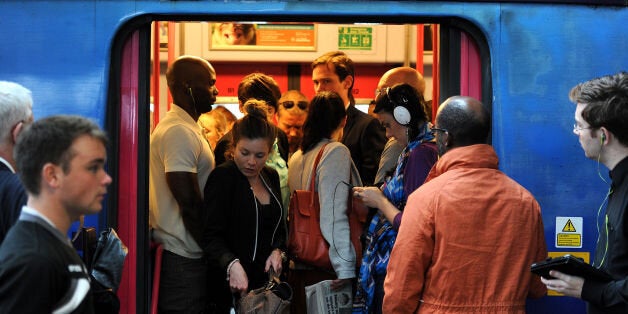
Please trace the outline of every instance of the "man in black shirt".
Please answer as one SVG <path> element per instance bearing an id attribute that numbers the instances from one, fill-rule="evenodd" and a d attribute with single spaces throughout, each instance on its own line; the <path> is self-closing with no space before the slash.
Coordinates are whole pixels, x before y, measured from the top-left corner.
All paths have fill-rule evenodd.
<path id="1" fill-rule="evenodd" d="M 601 226 L 593 264 L 615 278 L 610 282 L 600 282 L 575 276 L 566 275 L 557 271 L 551 271 L 549 275 L 558 279 L 553 280 L 541 279 L 548 288 L 569 296 L 580 298 L 587 301 L 587 313 L 628 313 L 628 109 L 628 72 L 619 73 L 598 78 L 576 85 L 570 92 L 570 100 L 576 104 L 574 131 L 587 157 L 605 165 L 610 171 L 611 185 L 607 197 L 608 202 L 605 214 L 605 225 Z"/>
<path id="2" fill-rule="evenodd" d="M 94 313 L 89 275 L 86 268 L 67 236 L 70 225 L 84 215 L 97 214 L 102 208 L 102 201 L 112 180 L 105 170 L 107 136 L 93 123 L 85 118 L 74 116 L 53 116 L 38 121 L 26 128 L 18 138 L 14 154 L 19 173 L 28 195 L 28 202 L 24 207 L 17 223 L 12 227 L 0 248 L 0 312 L 6 313 Z"/>

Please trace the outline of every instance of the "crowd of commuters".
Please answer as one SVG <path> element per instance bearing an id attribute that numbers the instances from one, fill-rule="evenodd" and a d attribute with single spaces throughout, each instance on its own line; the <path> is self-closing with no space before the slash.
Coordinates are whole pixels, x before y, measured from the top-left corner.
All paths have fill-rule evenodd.
<path id="1" fill-rule="evenodd" d="M 315 96 L 309 100 L 297 89 L 282 93 L 274 78 L 258 71 L 245 76 L 238 86 L 238 101 L 243 117 L 237 120 L 225 107 L 215 106 L 217 73 L 208 61 L 194 56 L 181 56 L 167 69 L 166 78 L 174 104 L 151 134 L 149 168 L 149 219 L 151 240 L 163 246 L 158 305 L 159 313 L 230 313 L 239 298 L 267 283 L 270 273 L 289 282 L 293 290 L 291 313 L 307 313 L 305 287 L 329 279 L 333 290 L 350 287 L 353 292 L 353 313 L 448 313 L 452 312 L 525 313 L 526 298 L 543 297 L 549 289 L 587 301 L 589 313 L 626 313 L 628 309 L 628 263 L 624 231 L 628 191 L 628 75 L 625 71 L 575 85 L 568 97 L 576 104 L 574 129 L 586 156 L 609 168 L 611 183 L 603 205 L 606 227 L 601 228 L 593 265 L 614 277 L 612 282 L 599 282 L 552 270 L 548 279 L 530 273 L 530 265 L 547 257 L 541 209 L 533 195 L 498 169 L 498 156 L 488 141 L 491 124 L 489 111 L 479 100 L 466 96 L 454 96 L 441 103 L 432 125 L 430 102 L 424 99 L 425 82 L 419 72 L 409 67 L 396 67 L 382 74 L 368 115 L 357 108 L 351 92 L 356 79 L 353 62 L 345 52 L 333 51 L 316 58 L 311 65 Z M 71 224 L 84 215 L 99 213 L 111 179 L 105 170 L 107 137 L 95 123 L 78 116 L 52 116 L 33 122 L 31 91 L 18 84 L 0 80 L 0 308 L 9 312 L 94 313 L 89 271 L 67 237 Z M 308 189 L 312 177 L 320 206 L 320 232 L 329 250 L 330 269 L 323 269 L 289 257 L 287 216 L 291 191 Z M 363 231 L 362 248 L 352 245 L 348 212 L 352 196 L 371 209 Z M 500 228 L 477 228 L 482 225 L 505 226 Z"/>

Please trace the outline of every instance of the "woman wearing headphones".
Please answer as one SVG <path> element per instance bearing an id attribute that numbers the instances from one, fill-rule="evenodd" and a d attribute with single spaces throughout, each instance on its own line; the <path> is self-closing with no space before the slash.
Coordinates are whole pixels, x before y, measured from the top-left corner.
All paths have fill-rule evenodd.
<path id="1" fill-rule="evenodd" d="M 359 275 L 358 282 L 354 303 L 354 313 L 381 313 L 384 292 L 383 287 L 389 256 L 395 241 L 401 220 L 401 214 L 404 208 L 408 195 L 421 185 L 438 158 L 437 148 L 430 130 L 424 106 L 423 96 L 414 88 L 407 84 L 398 84 L 381 92 L 377 97 L 374 112 L 385 129 L 387 138 L 393 137 L 405 147 L 399 156 L 396 167 L 392 173 L 386 176 L 385 182 L 380 188 L 374 187 L 354 187 L 354 195 L 362 200 L 366 206 L 379 209 L 368 226 L 364 253 Z"/>

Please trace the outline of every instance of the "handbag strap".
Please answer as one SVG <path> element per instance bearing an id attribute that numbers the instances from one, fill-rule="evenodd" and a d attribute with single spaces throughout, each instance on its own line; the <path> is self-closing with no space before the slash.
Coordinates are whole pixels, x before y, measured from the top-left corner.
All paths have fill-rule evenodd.
<path id="1" fill-rule="evenodd" d="M 325 143 L 321 148 L 318 153 L 314 162 L 311 177 L 309 189 L 310 191 L 314 192 L 315 183 L 316 177 L 316 170 L 325 148 L 329 143 Z"/>

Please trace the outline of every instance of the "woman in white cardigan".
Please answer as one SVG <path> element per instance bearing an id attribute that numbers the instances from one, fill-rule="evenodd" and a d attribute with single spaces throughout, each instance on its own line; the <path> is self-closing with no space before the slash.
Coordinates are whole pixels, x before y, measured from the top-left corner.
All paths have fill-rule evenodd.
<path id="1" fill-rule="evenodd" d="M 339 95 L 334 92 L 320 92 L 310 102 L 308 116 L 303 126 L 303 138 L 300 149 L 290 158 L 288 166 L 289 172 L 288 184 L 291 191 L 308 189 L 315 159 L 321 148 L 326 144 L 316 171 L 315 189 L 318 193 L 320 206 L 320 226 L 323 237 L 329 245 L 329 256 L 334 271 L 318 269 L 306 264 L 296 262 L 290 271 L 289 279 L 294 291 L 291 313 L 306 313 L 304 287 L 328 279 L 332 279 L 332 288 L 339 288 L 345 285 L 350 285 L 356 276 L 356 252 L 350 240 L 350 231 L 347 211 L 349 188 L 343 181 L 356 186 L 362 185 L 357 169 L 352 161 L 349 149 L 339 141 L 342 136 L 342 131 L 346 121 L 346 114 L 343 102 Z"/>

